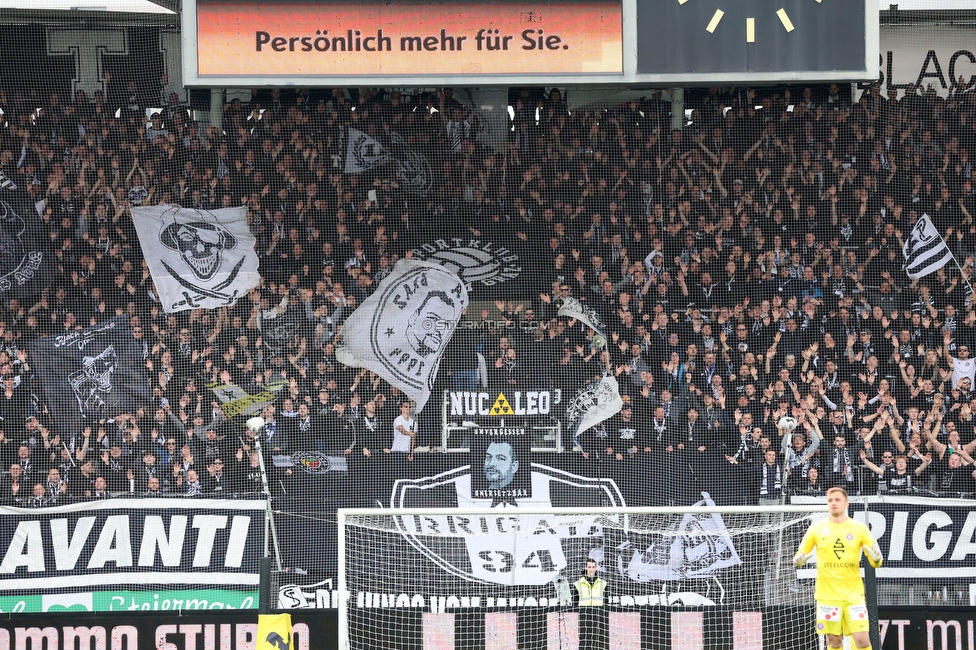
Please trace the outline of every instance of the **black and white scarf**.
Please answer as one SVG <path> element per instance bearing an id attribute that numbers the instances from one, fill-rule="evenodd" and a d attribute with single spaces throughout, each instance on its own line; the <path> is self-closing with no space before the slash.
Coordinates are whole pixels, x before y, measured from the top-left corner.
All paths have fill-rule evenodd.
<path id="1" fill-rule="evenodd" d="M 825 388 L 830 389 L 834 389 L 839 387 L 839 382 L 837 378 L 837 373 L 836 371 L 831 375 L 829 374 L 825 375 L 824 384 Z"/>
<path id="2" fill-rule="evenodd" d="M 656 441 L 662 441 L 663 438 L 667 430 L 667 421 L 666 419 L 659 421 L 654 417 L 652 426 L 657 433 Z"/>
<path id="3" fill-rule="evenodd" d="M 772 466 L 767 463 L 763 463 L 761 470 L 760 497 L 767 498 L 772 491 L 774 497 L 779 495 L 782 489 L 782 468 L 778 463 Z M 772 480 L 772 485 L 769 484 Z"/>
<path id="4" fill-rule="evenodd" d="M 833 469 L 834 474 L 839 474 L 843 473 L 844 478 L 848 483 L 854 480 L 849 453 L 846 447 L 842 449 L 834 448 Z"/>
<path id="5" fill-rule="evenodd" d="M 787 466 L 792 474 L 798 470 L 803 479 L 807 478 L 808 471 L 810 467 L 817 467 L 818 463 L 815 458 L 808 458 L 807 448 L 805 447 L 798 451 L 793 448 L 789 450 Z"/>

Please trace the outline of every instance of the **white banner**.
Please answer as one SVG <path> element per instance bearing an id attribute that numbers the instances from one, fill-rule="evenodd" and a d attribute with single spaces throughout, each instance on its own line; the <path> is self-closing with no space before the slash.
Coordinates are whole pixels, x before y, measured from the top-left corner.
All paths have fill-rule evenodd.
<path id="1" fill-rule="evenodd" d="M 166 206 L 131 208 L 133 220 L 163 309 L 168 313 L 198 308 L 214 309 L 232 305 L 260 281 L 254 238 L 247 225 L 246 207 L 232 208 L 208 211 Z"/>
<path id="2" fill-rule="evenodd" d="M 258 585 L 265 500 L 165 498 L 136 499 L 111 498 L 29 510 L 0 505 L 0 593 L 72 588 L 113 585 L 151 585 L 157 588 L 163 585 Z"/>
<path id="3" fill-rule="evenodd" d="M 902 90 L 910 83 L 927 89 L 929 85 L 941 96 L 947 96 L 952 88 L 959 83 L 961 76 L 966 89 L 976 85 L 976 30 L 969 26 L 953 26 L 883 25 L 880 30 L 881 43 L 879 65 L 879 78 L 882 82 L 884 95 L 890 87 Z"/>
<path id="4" fill-rule="evenodd" d="M 403 259 L 396 264 L 392 273 L 384 279 L 376 289 L 349 317 L 343 327 L 343 345 L 336 352 L 337 359 L 346 366 L 370 369 L 417 402 L 416 411 L 420 412 L 428 400 L 440 360 L 462 314 L 468 305 L 468 294 L 464 283 L 455 273 L 435 263 Z"/>

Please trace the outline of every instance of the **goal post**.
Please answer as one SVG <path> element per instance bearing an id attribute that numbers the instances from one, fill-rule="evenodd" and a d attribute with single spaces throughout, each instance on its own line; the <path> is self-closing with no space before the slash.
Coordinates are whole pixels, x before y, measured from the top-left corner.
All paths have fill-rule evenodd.
<path id="1" fill-rule="evenodd" d="M 503 502 L 492 508 L 338 509 L 338 534 L 339 648 L 560 648 L 604 647 L 757 650 L 768 647 L 815 648 L 813 581 L 799 579 L 792 563 L 793 552 L 811 522 L 827 517 L 826 505 L 748 507 L 720 506 L 621 508 L 510 507 Z M 594 560 L 608 587 L 602 607 L 579 607 L 574 583 L 583 575 L 587 560 Z"/>

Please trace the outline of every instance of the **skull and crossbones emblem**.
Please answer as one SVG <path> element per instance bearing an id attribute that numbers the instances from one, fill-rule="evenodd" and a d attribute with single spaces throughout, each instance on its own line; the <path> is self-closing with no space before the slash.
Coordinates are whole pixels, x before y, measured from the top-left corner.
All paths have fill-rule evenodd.
<path id="1" fill-rule="evenodd" d="M 233 304 L 239 291 L 227 292 L 223 290 L 234 282 L 245 260 L 243 255 L 231 269 L 223 268 L 224 252 L 237 248 L 238 238 L 222 225 L 214 221 L 183 221 L 175 220 L 162 228 L 159 234 L 160 243 L 177 252 L 198 283 L 193 282 L 165 261 L 161 262 L 167 272 L 187 290 L 182 292 L 184 300 L 176 305 L 199 306 L 199 300 L 206 297 L 220 300 L 227 304 Z M 216 278 L 224 278 L 215 284 L 209 283 Z"/>
<path id="2" fill-rule="evenodd" d="M 178 251 L 192 272 L 199 280 L 206 281 L 211 279 L 220 267 L 223 251 L 235 248 L 237 244 L 236 237 L 225 228 L 218 224 L 199 221 L 185 223 L 171 223 L 163 229 L 160 237 L 163 244 L 172 249 Z"/>

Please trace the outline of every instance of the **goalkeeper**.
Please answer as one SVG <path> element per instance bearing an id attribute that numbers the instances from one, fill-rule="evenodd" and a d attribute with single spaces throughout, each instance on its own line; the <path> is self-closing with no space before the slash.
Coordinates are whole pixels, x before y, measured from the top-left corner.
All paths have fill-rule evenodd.
<path id="1" fill-rule="evenodd" d="M 828 649 L 841 649 L 844 635 L 851 636 L 855 648 L 861 650 L 870 649 L 869 621 L 860 569 L 860 559 L 862 548 L 873 568 L 881 567 L 882 556 L 878 545 L 865 525 L 847 517 L 848 495 L 844 488 L 834 487 L 826 492 L 830 518 L 812 524 L 806 533 L 794 558 L 794 564 L 799 568 L 812 557 L 812 551 L 817 550 L 817 573 L 815 593 L 817 604 L 817 634 L 826 635 Z"/>

